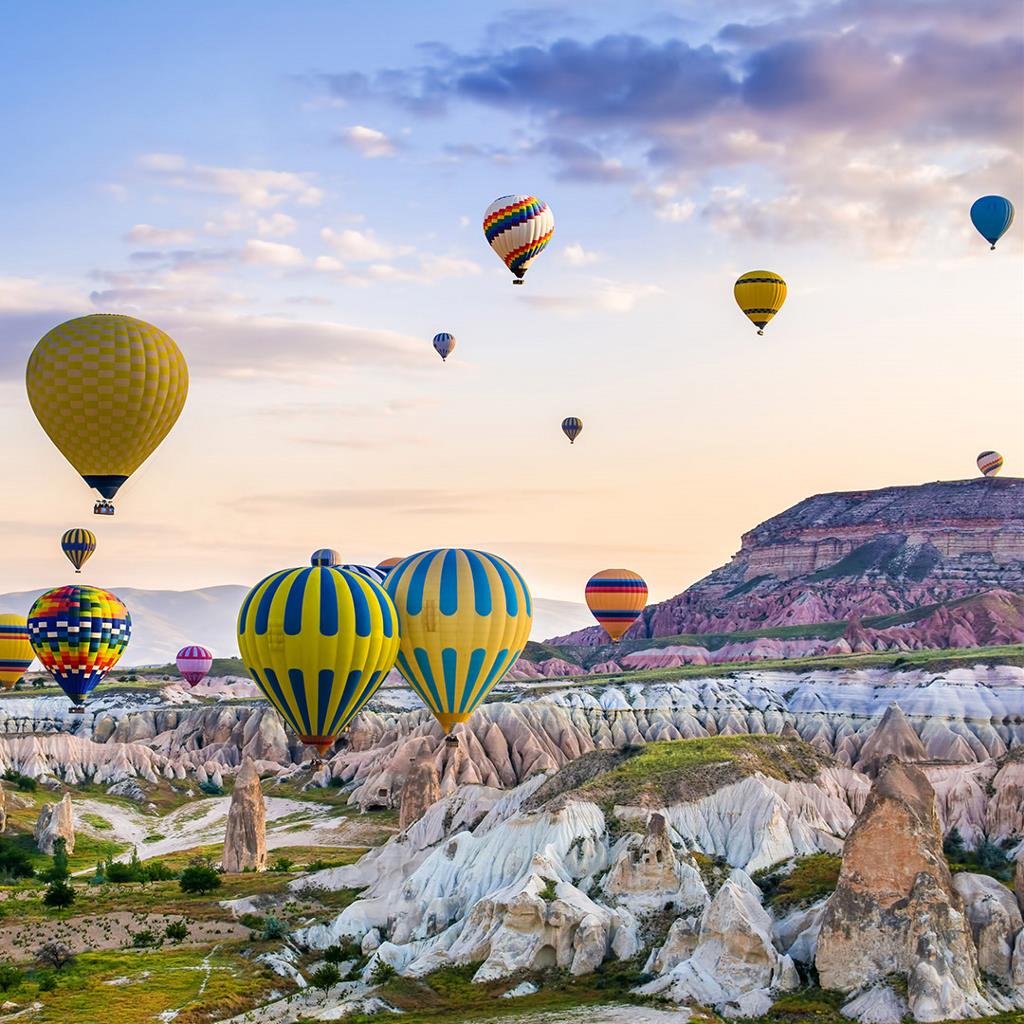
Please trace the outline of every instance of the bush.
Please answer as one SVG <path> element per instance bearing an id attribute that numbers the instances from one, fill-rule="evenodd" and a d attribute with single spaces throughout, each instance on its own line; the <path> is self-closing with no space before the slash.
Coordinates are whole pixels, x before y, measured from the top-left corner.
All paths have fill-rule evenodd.
<path id="1" fill-rule="evenodd" d="M 273 863 L 270 869 L 272 871 L 285 873 L 291 871 L 295 862 L 289 858 L 280 855 Z"/>
<path id="2" fill-rule="evenodd" d="M 62 878 L 52 882 L 46 890 L 42 899 L 44 905 L 53 909 L 64 909 L 71 906 L 75 902 L 76 895 L 73 887 L 67 880 Z"/>
<path id="3" fill-rule="evenodd" d="M 378 957 L 371 972 L 370 978 L 372 985 L 380 985 L 384 984 L 395 976 L 397 972 L 394 966 L 388 962 Z"/>
<path id="4" fill-rule="evenodd" d="M 156 935 L 152 930 L 144 929 L 133 934 L 132 939 L 132 946 L 135 948 L 143 948 L 152 947 L 158 945 L 158 940 Z"/>
<path id="5" fill-rule="evenodd" d="M 36 780 L 13 769 L 8 769 L 3 776 L 5 780 L 14 783 L 17 789 L 26 792 L 35 792 L 38 787 Z"/>
<path id="6" fill-rule="evenodd" d="M 10 879 L 31 878 L 35 872 L 28 855 L 23 849 L 8 838 L 0 836 L 0 875 Z"/>
<path id="7" fill-rule="evenodd" d="M 546 878 L 544 887 L 538 895 L 542 899 L 546 902 L 553 902 L 557 897 L 556 882 Z"/>
<path id="8" fill-rule="evenodd" d="M 57 982 L 55 974 L 51 971 L 43 971 L 36 974 L 36 981 L 39 992 L 44 993 L 52 991 L 56 988 Z"/>
<path id="9" fill-rule="evenodd" d="M 261 937 L 263 941 L 277 940 L 285 938 L 290 930 L 285 922 L 274 916 L 268 916 L 265 920 L 262 931 Z"/>
<path id="10" fill-rule="evenodd" d="M 198 788 L 205 794 L 213 796 L 222 796 L 226 793 L 223 787 L 217 785 L 210 781 L 205 781 L 207 782 L 199 783 Z"/>
<path id="11" fill-rule="evenodd" d="M 21 970 L 7 960 L 2 960 L 0 963 L 0 992 L 5 994 L 21 986 L 24 979 Z"/>
<path id="12" fill-rule="evenodd" d="M 184 893 L 203 895 L 221 886 L 221 878 L 210 862 L 209 858 L 194 858 L 181 873 L 179 884 L 181 889 Z"/>
<path id="13" fill-rule="evenodd" d="M 323 958 L 327 963 L 339 964 L 346 961 L 359 961 L 362 957 L 362 948 L 353 938 L 346 936 L 341 939 L 339 943 L 333 944 L 324 950 Z"/>
<path id="14" fill-rule="evenodd" d="M 165 929 L 164 935 L 168 939 L 176 943 L 180 943 L 188 938 L 189 930 L 185 920 L 169 923 Z"/>
<path id="15" fill-rule="evenodd" d="M 44 881 L 53 882 L 64 880 L 69 877 L 68 857 L 66 847 L 66 840 L 62 837 L 58 837 L 54 842 L 52 861 L 52 865 L 42 877 Z"/>
<path id="16" fill-rule="evenodd" d="M 264 926 L 265 918 L 261 915 L 249 912 L 242 914 L 239 920 L 242 925 L 254 931 L 261 932 Z"/>
<path id="17" fill-rule="evenodd" d="M 59 971 L 66 966 L 74 964 L 76 958 L 70 947 L 60 941 L 51 941 L 38 948 L 36 952 L 37 957 L 40 962 Z"/>
<path id="18" fill-rule="evenodd" d="M 145 880 L 154 882 L 174 880 L 177 876 L 176 873 L 160 861 L 154 861 L 147 864 L 144 869 Z"/>

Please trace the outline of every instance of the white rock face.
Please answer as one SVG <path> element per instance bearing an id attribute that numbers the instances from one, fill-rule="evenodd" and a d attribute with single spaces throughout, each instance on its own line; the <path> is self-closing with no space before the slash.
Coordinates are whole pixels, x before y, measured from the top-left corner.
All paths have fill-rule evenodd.
<path id="1" fill-rule="evenodd" d="M 996 880 L 987 876 L 964 872 L 953 875 L 953 885 L 963 900 L 977 950 L 979 969 L 1010 987 L 1014 984 L 1014 944 L 1024 925 L 1014 894 Z"/>
<path id="2" fill-rule="evenodd" d="M 772 993 L 799 988 L 799 976 L 791 959 L 777 950 L 773 942 L 771 918 L 748 889 L 730 879 L 723 884 L 701 918 L 698 941 L 691 955 L 639 990 L 643 994 L 660 995 L 680 1003 L 694 1001 L 712 1006 L 730 1015 L 751 1016 L 766 1012 L 773 1001 Z"/>
<path id="3" fill-rule="evenodd" d="M 70 792 L 66 792 L 60 802 L 55 804 L 45 803 L 41 807 L 34 831 L 34 836 L 39 852 L 52 856 L 55 841 L 59 838 L 63 838 L 66 844 L 65 849 L 69 855 L 73 853 L 75 846 L 74 815 Z"/>

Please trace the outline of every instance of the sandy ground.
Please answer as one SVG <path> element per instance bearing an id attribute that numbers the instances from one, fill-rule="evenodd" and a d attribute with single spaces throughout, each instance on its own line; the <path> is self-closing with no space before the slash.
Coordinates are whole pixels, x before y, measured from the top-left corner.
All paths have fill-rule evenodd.
<path id="1" fill-rule="evenodd" d="M 149 930 L 161 936 L 168 923 L 182 920 L 188 914 L 178 915 L 116 911 L 108 913 L 75 917 L 60 921 L 44 920 L 22 925 L 10 924 L 0 927 L 0 955 L 6 955 L 16 962 L 32 959 L 37 948 L 47 941 L 59 941 L 70 947 L 74 953 L 110 949 L 121 949 L 127 945 L 131 936 L 143 930 Z M 202 945 L 249 937 L 250 929 L 234 921 L 190 921 L 187 945 Z"/>
<path id="2" fill-rule="evenodd" d="M 75 802 L 76 830 L 100 839 L 114 839 L 135 846 L 141 860 L 156 858 L 198 846 L 223 842 L 230 797 L 203 798 L 183 806 L 166 815 L 158 817 L 99 800 L 80 800 Z M 342 815 L 332 805 L 267 796 L 265 800 L 267 815 L 267 848 L 272 849 L 288 846 L 335 846 L 340 847 L 364 845 L 366 828 L 356 819 Z M 82 818 L 84 814 L 96 815 L 110 822 L 112 830 L 97 829 Z M 145 842 L 145 838 L 155 834 L 165 837 L 152 842 Z"/>

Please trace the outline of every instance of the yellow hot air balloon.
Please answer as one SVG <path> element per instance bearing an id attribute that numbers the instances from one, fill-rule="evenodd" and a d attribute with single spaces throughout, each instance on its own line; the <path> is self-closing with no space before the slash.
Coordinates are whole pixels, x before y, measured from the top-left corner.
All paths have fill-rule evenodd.
<path id="1" fill-rule="evenodd" d="M 0 614 L 0 686 L 8 690 L 14 687 L 28 669 L 35 657 L 30 640 L 26 616 L 12 613 Z"/>
<path id="2" fill-rule="evenodd" d="M 737 304 L 746 316 L 757 326 L 759 335 L 763 335 L 765 326 L 778 313 L 786 299 L 787 291 L 786 282 L 776 273 L 762 270 L 746 272 L 738 279 L 734 287 L 734 294 Z"/>
<path id="3" fill-rule="evenodd" d="M 98 514 L 113 514 L 112 499 L 121 485 L 157 447 L 175 423 L 186 401 L 189 375 L 184 357 L 170 336 L 150 324 L 126 315 L 94 314 L 67 321 L 48 332 L 37 344 L 28 361 L 26 379 L 29 401 L 46 434 L 86 482 L 103 496 L 94 509 Z"/>
<path id="4" fill-rule="evenodd" d="M 508 563 L 497 556 L 479 551 L 455 548 L 426 551 L 407 557 L 391 570 L 384 586 L 397 607 L 401 629 L 401 644 L 396 666 L 441 724 L 450 746 L 457 742 L 451 734 L 455 724 L 465 722 L 519 656 L 528 639 L 532 623 L 532 604 L 529 590 L 521 575 Z"/>
<path id="5" fill-rule="evenodd" d="M 646 583 L 640 575 L 628 569 L 605 569 L 590 578 L 585 589 L 585 600 L 591 612 L 608 634 L 613 644 L 618 642 L 631 627 L 646 605 L 648 590 Z"/>
<path id="6" fill-rule="evenodd" d="M 323 755 L 373 694 L 394 664 L 399 644 L 397 615 L 391 600 L 378 583 L 346 570 L 325 566 L 285 569 L 266 578 L 249 592 L 241 607 L 238 620 L 238 638 L 240 654 L 257 686 L 301 739 Z"/>

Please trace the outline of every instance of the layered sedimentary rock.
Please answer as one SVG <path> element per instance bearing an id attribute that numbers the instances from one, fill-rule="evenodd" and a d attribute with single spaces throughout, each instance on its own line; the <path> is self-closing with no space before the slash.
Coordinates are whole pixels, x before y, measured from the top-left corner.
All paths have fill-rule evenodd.
<path id="1" fill-rule="evenodd" d="M 63 797 L 57 804 L 43 803 L 34 830 L 34 837 L 38 850 L 42 853 L 52 856 L 55 842 L 58 838 L 64 838 L 66 851 L 70 856 L 75 850 L 74 815 L 70 793 L 66 791 Z"/>
<path id="2" fill-rule="evenodd" d="M 881 616 L 954 600 L 996 588 L 1014 593 L 1024 592 L 1024 525 L 1019 512 L 1024 503 L 1024 479 L 1007 478 L 943 482 L 870 491 L 823 494 L 808 498 L 743 535 L 741 549 L 730 562 L 676 597 L 649 607 L 627 637 L 669 636 L 684 633 L 710 633 Z M 553 641 L 594 645 L 605 643 L 600 629 L 590 628 Z M 993 635 L 982 614 L 977 623 L 963 628 Z M 943 622 L 935 621 L 930 629 L 942 633 Z M 952 637 L 950 624 L 944 636 L 946 647 Z"/>
<path id="3" fill-rule="evenodd" d="M 222 860 L 223 869 L 227 872 L 262 871 L 266 869 L 267 858 L 266 835 L 266 810 L 258 772 L 252 758 L 246 757 L 236 779 L 229 806 Z"/>

